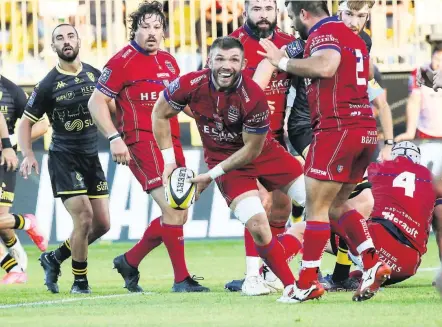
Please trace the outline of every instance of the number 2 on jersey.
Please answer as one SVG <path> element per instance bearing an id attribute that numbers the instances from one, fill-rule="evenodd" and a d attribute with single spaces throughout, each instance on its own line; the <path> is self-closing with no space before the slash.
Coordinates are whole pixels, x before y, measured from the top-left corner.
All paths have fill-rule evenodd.
<path id="1" fill-rule="evenodd" d="M 409 197 L 413 197 L 415 189 L 415 174 L 410 172 L 403 172 L 397 176 L 393 181 L 393 187 L 400 187 L 405 189 L 405 195 Z"/>
<path id="2" fill-rule="evenodd" d="M 364 62 L 363 55 L 360 49 L 355 49 L 356 59 L 357 59 L 356 68 L 356 73 L 357 85 L 367 85 L 367 82 L 365 78 L 361 78 L 359 77 L 359 73 L 362 73 L 364 70 Z"/>

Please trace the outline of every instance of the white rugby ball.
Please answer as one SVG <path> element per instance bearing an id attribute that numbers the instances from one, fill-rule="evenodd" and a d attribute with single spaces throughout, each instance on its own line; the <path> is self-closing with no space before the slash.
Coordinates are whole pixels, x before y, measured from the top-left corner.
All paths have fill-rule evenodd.
<path id="1" fill-rule="evenodd" d="M 167 201 L 171 208 L 178 210 L 184 210 L 188 208 L 193 204 L 195 200 L 196 188 L 196 184 L 188 182 L 188 179 L 195 177 L 195 174 L 192 170 L 185 167 L 180 167 L 175 169 L 169 177 L 168 182 L 165 189 L 165 197 Z"/>

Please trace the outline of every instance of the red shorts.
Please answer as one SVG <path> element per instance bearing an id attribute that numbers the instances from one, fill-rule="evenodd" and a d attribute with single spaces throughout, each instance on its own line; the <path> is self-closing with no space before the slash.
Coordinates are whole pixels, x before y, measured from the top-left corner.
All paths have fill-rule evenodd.
<path id="1" fill-rule="evenodd" d="M 373 222 L 369 220 L 367 224 L 376 249 L 379 253 L 380 260 L 382 260 L 392 268 L 392 274 L 390 280 L 388 280 L 386 284 L 392 284 L 400 282 L 415 275 L 416 272 L 421 262 L 421 256 L 419 252 L 412 248 L 402 243 L 390 234 L 384 226 L 376 222 Z"/>
<path id="2" fill-rule="evenodd" d="M 143 137 L 140 137 L 141 140 L 128 146 L 132 159 L 130 162 L 129 166 L 132 172 L 142 186 L 144 191 L 149 192 L 154 189 L 162 186 L 162 175 L 164 167 L 164 164 L 161 152 L 152 133 L 143 133 Z M 173 137 L 172 139 L 174 147 L 176 162 L 179 167 L 185 167 L 185 159 L 180 140 Z"/>
<path id="3" fill-rule="evenodd" d="M 229 207 L 235 198 L 244 193 L 253 190 L 258 190 L 257 184 L 257 180 L 270 192 L 274 190 L 283 188 L 303 174 L 303 168 L 300 162 L 296 159 L 275 140 L 273 139 L 265 142 L 271 142 L 255 160 L 251 163 L 242 168 L 229 172 L 216 179 L 217 184 Z"/>
<path id="4" fill-rule="evenodd" d="M 306 159 L 305 168 L 305 175 L 319 180 L 334 181 L 344 183 L 356 184 L 361 181 L 375 151 L 377 142 L 377 131 L 373 129 L 350 129 L 339 132 L 335 131 L 323 131 L 314 133 L 312 142 Z"/>
<path id="5" fill-rule="evenodd" d="M 416 134 L 415 138 L 418 139 L 442 139 L 442 137 L 438 136 L 432 136 L 420 131 L 421 130 L 416 130 Z"/>

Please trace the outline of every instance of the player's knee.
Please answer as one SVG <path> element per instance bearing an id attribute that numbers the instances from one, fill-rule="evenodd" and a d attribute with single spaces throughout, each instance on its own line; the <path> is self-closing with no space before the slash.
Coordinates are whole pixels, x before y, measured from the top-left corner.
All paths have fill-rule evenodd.
<path id="1" fill-rule="evenodd" d="M 109 220 L 105 220 L 105 221 L 100 222 L 100 224 L 94 226 L 92 231 L 96 237 L 97 238 L 99 238 L 105 234 L 110 230 L 110 222 Z"/>
<path id="2" fill-rule="evenodd" d="M 74 227 L 80 232 L 86 236 L 92 231 L 93 221 L 93 214 L 92 210 L 89 210 L 85 208 L 85 209 L 78 213 L 75 218 L 76 219 L 76 223 L 74 223 Z"/>
<path id="3" fill-rule="evenodd" d="M 370 215 L 372 211 L 374 204 L 374 199 L 372 193 L 370 189 L 364 189 L 362 192 L 355 197 L 348 200 L 348 202 L 349 206 L 353 208 L 366 218 L 368 218 Z"/>
<path id="4" fill-rule="evenodd" d="M 239 200 L 234 209 L 234 214 L 236 218 L 246 225 L 250 232 L 252 233 L 252 230 L 259 229 L 263 224 L 268 226 L 268 222 L 266 214 L 263 206 L 259 197 L 257 196 L 250 196 Z"/>
<path id="5" fill-rule="evenodd" d="M 293 202 L 300 206 L 305 206 L 306 199 L 306 195 L 305 182 L 304 175 L 301 175 L 291 184 L 286 192 L 287 194 Z"/>

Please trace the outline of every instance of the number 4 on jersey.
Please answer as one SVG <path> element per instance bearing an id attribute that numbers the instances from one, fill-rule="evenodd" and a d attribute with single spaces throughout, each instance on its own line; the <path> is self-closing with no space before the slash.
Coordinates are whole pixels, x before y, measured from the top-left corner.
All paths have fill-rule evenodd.
<path id="1" fill-rule="evenodd" d="M 400 187 L 405 189 L 405 195 L 409 197 L 413 197 L 415 189 L 415 174 L 410 172 L 403 172 L 397 176 L 393 181 L 393 187 Z"/>

